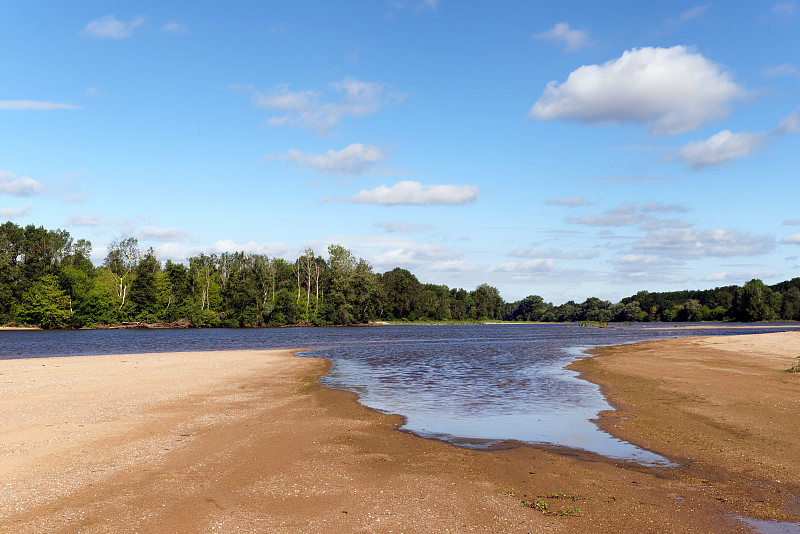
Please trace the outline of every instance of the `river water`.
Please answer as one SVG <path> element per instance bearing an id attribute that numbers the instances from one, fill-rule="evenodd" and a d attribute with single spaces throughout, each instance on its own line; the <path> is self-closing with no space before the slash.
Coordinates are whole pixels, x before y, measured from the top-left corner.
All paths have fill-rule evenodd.
<path id="1" fill-rule="evenodd" d="M 602 432 L 591 421 L 601 411 L 611 408 L 596 386 L 578 378 L 576 373 L 562 368 L 591 347 L 676 337 L 773 332 L 787 329 L 779 324 L 763 324 L 754 329 L 676 329 L 674 323 L 659 325 L 650 323 L 610 328 L 582 327 L 567 324 L 525 325 L 400 326 L 342 328 L 29 331 L 0 331 L 0 359 L 185 351 L 293 348 L 317 348 L 313 355 L 333 360 L 331 372 L 321 380 L 326 386 L 358 393 L 361 403 L 381 411 L 403 415 L 407 419 L 402 429 L 427 437 L 443 439 L 462 446 L 483 447 L 510 441 L 558 445 L 645 464 L 668 465 L 667 460 Z"/>

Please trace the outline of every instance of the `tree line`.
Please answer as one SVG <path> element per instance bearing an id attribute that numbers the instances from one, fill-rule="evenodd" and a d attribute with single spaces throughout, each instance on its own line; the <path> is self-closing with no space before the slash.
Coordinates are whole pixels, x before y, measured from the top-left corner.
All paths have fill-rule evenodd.
<path id="1" fill-rule="evenodd" d="M 238 327 L 363 324 L 379 320 L 485 321 L 494 320 L 562 322 L 567 321 L 603 321 L 800 320 L 800 278 L 770 287 L 755 279 L 742 287 L 732 286 L 712 290 L 657 293 L 642 291 L 615 304 L 593 297 L 580 304 L 571 301 L 556 307 L 535 294 L 513 303 L 505 303 L 496 288 L 484 283 L 473 290 L 421 283 L 413 273 L 399 267 L 384 273 L 374 273 L 370 264 L 339 244 L 327 247 L 327 260 L 309 249 L 293 262 L 260 254 L 239 252 L 194 256 L 184 263 L 160 262 L 152 248 L 142 252 L 135 237 L 110 242 L 103 264 L 96 267 L 90 259 L 92 246 L 86 239 L 73 239 L 66 230 L 49 230 L 31 225 L 21 227 L 8 221 L 0 227 L 0 324 L 40 326 L 44 328 L 73 328 L 130 322 L 153 323 L 182 323 L 197 327 Z"/>

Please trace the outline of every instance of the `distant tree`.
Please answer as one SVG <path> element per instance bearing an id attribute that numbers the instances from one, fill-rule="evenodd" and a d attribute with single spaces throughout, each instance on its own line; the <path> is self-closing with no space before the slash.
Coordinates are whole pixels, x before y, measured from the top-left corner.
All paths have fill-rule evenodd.
<path id="1" fill-rule="evenodd" d="M 736 312 L 738 320 L 747 321 L 768 321 L 777 319 L 781 308 L 781 295 L 775 292 L 758 279 L 753 279 L 743 286 L 736 294 Z"/>
<path id="2" fill-rule="evenodd" d="M 55 275 L 49 274 L 32 283 L 23 296 L 18 316 L 19 320 L 23 323 L 37 325 L 45 329 L 65 328 L 69 326 L 72 313 L 69 307 L 69 297 L 60 289 L 58 280 Z"/>
<path id="3" fill-rule="evenodd" d="M 151 247 L 142 257 L 140 261 L 136 264 L 133 270 L 133 276 L 130 287 L 130 299 L 135 307 L 135 313 L 138 315 L 143 314 L 153 316 L 152 319 L 155 319 L 155 314 L 159 313 L 159 294 L 156 281 L 161 269 L 160 263 L 156 257 L 154 250 Z"/>
<path id="4" fill-rule="evenodd" d="M 104 265 L 111 274 L 114 281 L 119 301 L 119 309 L 122 310 L 126 303 L 134 269 L 138 263 L 139 259 L 138 239 L 131 237 L 123 240 L 114 240 L 108 246 L 108 252 L 105 260 Z"/>

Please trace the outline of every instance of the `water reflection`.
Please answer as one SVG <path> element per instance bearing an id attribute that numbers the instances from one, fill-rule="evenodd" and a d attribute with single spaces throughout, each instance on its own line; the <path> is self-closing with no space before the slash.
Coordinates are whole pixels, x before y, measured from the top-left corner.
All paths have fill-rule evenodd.
<path id="1" fill-rule="evenodd" d="M 374 328 L 303 328 L 235 330 L 127 330 L 37 332 L 0 331 L 0 359 L 74 355 L 288 348 L 323 348 L 312 355 L 329 357 L 334 363 L 330 374 L 322 379 L 326 386 L 357 392 L 362 403 L 375 409 L 407 417 L 404 428 L 421 435 L 446 439 L 458 444 L 495 443 L 505 440 L 552 444 L 582 449 L 610 457 L 664 465 L 665 459 L 609 436 L 590 422 L 599 412 L 610 408 L 597 386 L 575 377 L 576 373 L 562 369 L 586 348 L 673 337 L 784 331 L 783 325 L 764 325 L 756 329 L 733 330 L 703 329 L 698 330 L 654 329 L 638 325 L 599 329 L 552 325 L 394 326 Z"/>

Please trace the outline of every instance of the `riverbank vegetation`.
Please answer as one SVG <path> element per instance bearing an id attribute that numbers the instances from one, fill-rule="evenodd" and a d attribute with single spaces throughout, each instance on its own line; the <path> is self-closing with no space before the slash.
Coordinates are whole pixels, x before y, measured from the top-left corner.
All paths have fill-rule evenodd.
<path id="1" fill-rule="evenodd" d="M 384 273 L 375 273 L 369 263 L 338 244 L 327 247 L 327 260 L 309 248 L 293 262 L 264 255 L 239 252 L 195 256 L 183 263 L 161 262 L 152 249 L 141 251 L 135 238 L 120 239 L 109 244 L 103 265 L 95 266 L 90 259 L 91 242 L 72 238 L 67 231 L 6 223 L 0 226 L 0 325 L 28 325 L 46 328 L 72 328 L 122 323 L 181 324 L 196 327 L 228 327 L 362 324 L 379 321 L 470 323 L 479 321 L 606 322 L 613 321 L 800 320 L 800 277 L 770 287 L 755 279 L 742 286 L 728 286 L 711 290 L 656 293 L 642 291 L 615 304 L 592 296 L 582 303 L 570 302 L 555 306 L 536 294 L 512 303 L 504 302 L 497 289 L 485 283 L 472 290 L 422 283 L 408 270 L 398 267 Z"/>

